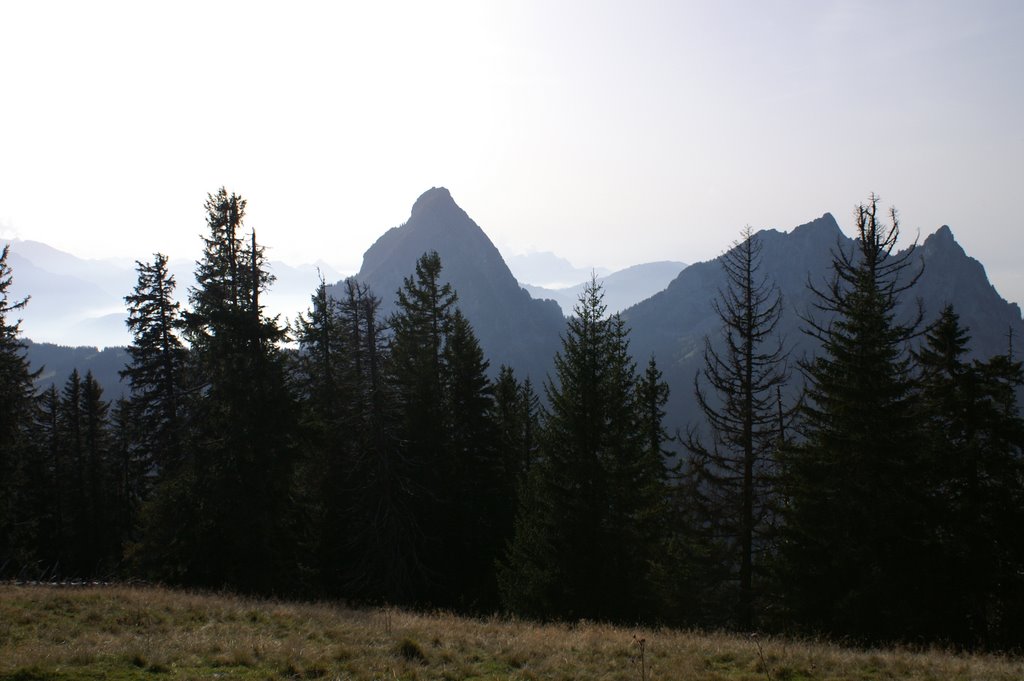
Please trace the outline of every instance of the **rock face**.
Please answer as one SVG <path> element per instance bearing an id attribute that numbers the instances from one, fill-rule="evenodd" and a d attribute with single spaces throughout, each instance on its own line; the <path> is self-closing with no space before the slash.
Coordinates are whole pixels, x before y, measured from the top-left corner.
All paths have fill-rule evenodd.
<path id="1" fill-rule="evenodd" d="M 558 350 L 565 321 L 557 304 L 552 301 L 534 300 L 517 282 L 497 249 L 479 226 L 458 206 L 446 188 L 432 188 L 417 199 L 406 223 L 385 233 L 367 251 L 356 279 L 369 285 L 374 294 L 382 299 L 382 311 L 386 315 L 395 310 L 396 293 L 406 277 L 412 276 L 417 259 L 430 250 L 438 251 L 443 266 L 442 278 L 451 284 L 458 294 L 458 306 L 473 326 L 494 374 L 502 363 L 513 367 L 521 379 L 529 375 L 538 388 L 550 368 L 554 354 Z"/>
<path id="2" fill-rule="evenodd" d="M 631 350 L 640 363 L 653 353 L 672 389 L 665 422 L 670 431 L 684 430 L 691 424 L 703 424 L 704 419 L 693 399 L 694 378 L 704 365 L 703 354 L 705 335 L 720 349 L 720 322 L 711 303 L 727 284 L 719 259 L 687 266 L 665 290 L 623 312 L 623 317 L 631 328 Z M 917 298 L 924 304 L 925 324 L 933 322 L 947 303 L 953 304 L 964 326 L 969 326 L 971 357 L 984 358 L 1007 351 L 1008 333 L 1012 328 L 1016 357 L 1024 351 L 1024 324 L 1019 307 L 1002 299 L 989 282 L 981 263 L 967 256 L 945 226 L 916 247 L 914 256 L 924 268 L 916 285 L 904 295 L 896 318 L 905 322 L 915 317 Z M 791 351 L 790 398 L 799 391 L 801 379 L 796 368 L 797 359 L 818 353 L 819 345 L 802 332 L 801 315 L 827 322 L 813 306 L 815 298 L 806 285 L 810 282 L 820 287 L 831 278 L 832 252 L 841 248 L 850 253 L 855 241 L 843 235 L 833 216 L 826 214 L 787 233 L 767 229 L 756 234 L 762 245 L 762 275 L 774 281 L 782 293 L 785 307 L 777 329 Z"/>

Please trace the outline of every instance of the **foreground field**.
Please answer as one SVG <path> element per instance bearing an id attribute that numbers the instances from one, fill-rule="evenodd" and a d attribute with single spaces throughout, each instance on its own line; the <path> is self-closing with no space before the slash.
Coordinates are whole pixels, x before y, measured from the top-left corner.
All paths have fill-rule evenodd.
<path id="1" fill-rule="evenodd" d="M 852 651 L 829 645 L 713 634 L 619 628 L 595 624 L 541 626 L 503 619 L 479 620 L 382 610 L 351 610 L 328 605 L 284 603 L 147 588 L 103 587 L 68 588 L 0 586 L 0 681 L 111 679 L 401 679 L 430 680 L 481 679 L 655 681 L 659 679 L 777 681 L 805 679 L 870 681 L 876 679 L 944 680 L 949 679 L 1018 680 L 1024 678 L 1024 660 L 989 656 L 964 656 L 935 651 Z M 639 639 L 644 639 L 642 664 Z"/>

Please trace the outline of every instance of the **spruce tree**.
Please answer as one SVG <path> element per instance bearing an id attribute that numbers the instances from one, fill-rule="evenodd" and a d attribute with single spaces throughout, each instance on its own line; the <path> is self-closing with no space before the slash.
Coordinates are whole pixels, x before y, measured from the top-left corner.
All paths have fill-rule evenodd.
<path id="1" fill-rule="evenodd" d="M 350 394 L 346 409 L 346 422 L 352 434 L 352 459 L 345 490 L 350 536 L 346 545 L 350 556 L 344 576 L 345 591 L 355 598 L 377 602 L 397 603 L 410 598 L 418 566 L 404 551 L 417 545 L 418 525 L 410 493 L 412 483 L 411 470 L 401 438 L 401 413 L 395 399 L 395 389 L 390 380 L 387 327 L 379 318 L 380 301 L 367 286 L 351 278 L 345 281 L 341 309 L 342 326 L 348 339 L 347 379 Z"/>
<path id="2" fill-rule="evenodd" d="M 439 601 L 449 596 L 444 552 L 451 549 L 453 482 L 451 478 L 453 465 L 446 442 L 449 414 L 445 407 L 444 349 L 457 299 L 450 285 L 440 280 L 441 260 L 435 251 L 424 255 L 416 262 L 414 275 L 407 277 L 397 293 L 397 310 L 388 320 L 391 337 L 389 349 L 388 380 L 392 387 L 399 418 L 398 430 L 401 452 L 395 463 L 402 465 L 395 481 L 404 480 L 402 489 L 396 491 L 403 507 L 412 509 L 409 529 L 402 533 L 414 542 L 399 549 L 407 562 L 404 570 L 412 579 L 407 599 Z"/>
<path id="3" fill-rule="evenodd" d="M 157 252 L 151 263 L 136 262 L 137 282 L 132 293 L 124 298 L 128 308 L 127 325 L 134 340 L 128 348 L 129 362 L 120 375 L 127 379 L 130 387 L 132 416 L 138 427 L 136 431 L 140 440 L 135 448 L 141 460 L 132 466 L 158 478 L 171 474 L 181 465 L 184 454 L 184 389 L 187 352 L 178 335 L 182 325 L 180 306 L 174 299 L 176 282 L 167 269 L 168 258 Z"/>
<path id="4" fill-rule="evenodd" d="M 88 541 L 87 552 L 90 576 L 110 577 L 120 560 L 120 539 L 112 502 L 115 498 L 114 477 L 115 472 L 112 463 L 112 442 L 109 419 L 109 403 L 103 399 L 103 390 L 91 372 L 87 371 L 86 375 L 82 381 L 79 405 L 84 473 L 86 483 L 84 512 L 87 528 L 85 535 Z"/>
<path id="5" fill-rule="evenodd" d="M 722 326 L 720 344 L 705 338 L 704 368 L 695 379 L 695 396 L 710 428 L 710 439 L 701 438 L 697 427 L 691 427 L 686 443 L 689 452 L 688 473 L 693 479 L 695 509 L 709 545 L 718 545 L 720 562 L 714 567 L 721 587 L 733 583 L 720 610 L 740 630 L 750 630 L 755 624 L 756 598 L 762 587 L 767 552 L 775 516 L 775 455 L 783 435 L 779 416 L 778 391 L 787 379 L 786 354 L 775 332 L 782 310 L 782 299 L 777 287 L 761 273 L 761 244 L 748 226 L 731 249 L 720 258 L 728 283 L 713 304 Z"/>
<path id="6" fill-rule="evenodd" d="M 895 319 L 899 300 L 917 280 L 912 249 L 895 254 L 899 225 L 895 210 L 890 211 L 890 225 L 878 214 L 877 197 L 856 208 L 857 241 L 849 252 L 837 247 L 833 254 L 833 278 L 823 287 L 812 285 L 818 315 L 805 317 L 807 332 L 822 343 L 821 354 L 801 366 L 808 386 L 800 425 L 801 443 L 784 451 L 785 533 L 782 549 L 782 585 L 791 616 L 810 630 L 850 635 L 861 639 L 912 638 L 923 626 L 929 614 L 918 585 L 934 556 L 929 555 L 925 530 L 926 461 L 921 460 L 920 426 L 915 408 L 908 341 L 915 335 L 920 316 L 907 322 Z"/>
<path id="7" fill-rule="evenodd" d="M 54 383 L 37 396 L 31 428 L 35 456 L 37 460 L 38 480 L 32 493 L 33 501 L 22 505 L 31 516 L 36 536 L 36 547 L 33 552 L 39 568 L 36 572 L 40 578 L 60 576 L 61 562 L 66 556 L 66 538 L 72 535 L 66 524 L 70 515 L 68 498 L 60 492 L 69 474 L 59 422 L 61 409 L 61 395 Z"/>
<path id="8" fill-rule="evenodd" d="M 153 576 L 207 586 L 229 585 L 245 591 L 267 591 L 290 580 L 292 569 L 288 536 L 283 522 L 291 469 L 294 410 L 280 345 L 287 335 L 276 319 L 265 316 L 261 296 L 274 279 L 268 270 L 264 252 L 252 232 L 245 240 L 242 233 L 246 201 L 222 188 L 206 201 L 208 233 L 201 258 L 196 265 L 196 285 L 189 290 L 190 309 L 184 313 L 185 336 L 191 346 L 194 383 L 187 388 L 198 396 L 190 409 L 189 462 L 144 513 L 146 526 L 135 556 Z"/>
<path id="9" fill-rule="evenodd" d="M 1022 630 L 1012 613 L 1019 610 L 1024 594 L 1024 546 L 1018 529 L 1024 524 L 1024 424 L 1015 405 L 1015 390 L 1022 382 L 1021 364 L 1007 355 L 970 363 L 966 359 L 970 338 L 952 307 L 948 305 L 926 335 L 926 343 L 917 354 L 920 378 L 920 411 L 925 423 L 932 484 L 931 526 L 942 554 L 924 581 L 934 594 L 930 635 L 967 646 L 1008 646 L 1019 640 Z"/>
<path id="10" fill-rule="evenodd" d="M 9 292 L 14 278 L 9 263 L 9 245 L 4 245 L 0 253 L 0 575 L 4 570 L 4 565 L 15 558 L 15 519 L 18 513 L 20 485 L 24 484 L 20 474 L 32 466 L 30 444 L 25 435 L 32 414 L 33 379 L 39 374 L 30 370 L 26 354 L 26 346 L 20 335 L 20 319 L 11 319 L 26 306 L 28 299 L 12 300 Z"/>
<path id="11" fill-rule="evenodd" d="M 300 403 L 299 433 L 302 444 L 298 453 L 292 495 L 297 501 L 293 523 L 302 558 L 302 577 L 308 587 L 324 592 L 338 594 L 348 555 L 347 477 L 350 473 L 352 450 L 357 435 L 346 421 L 347 401 L 355 399 L 347 374 L 355 351 L 347 342 L 340 302 L 330 296 L 326 283 L 322 279 L 311 298 L 311 307 L 296 319 L 293 337 L 299 346 L 292 373 Z"/>
<path id="12" fill-rule="evenodd" d="M 463 609 L 492 612 L 498 603 L 494 566 L 509 536 L 504 520 L 509 514 L 508 505 L 512 500 L 498 443 L 497 427 L 492 414 L 494 401 L 492 384 L 487 374 L 489 364 L 467 319 L 456 309 L 452 316 L 451 331 L 445 342 L 445 402 L 449 417 L 446 447 L 451 464 L 450 504 L 454 530 L 447 550 L 450 579 L 455 586 L 449 600 Z"/>
<path id="13" fill-rule="evenodd" d="M 499 488 L 496 433 L 490 418 L 493 389 L 486 373 L 488 365 L 471 326 L 457 309 L 457 293 L 441 277 L 442 264 L 436 252 L 429 252 L 417 261 L 414 275 L 406 278 L 398 294 L 397 312 L 388 320 L 392 335 L 389 362 L 389 375 L 400 417 L 401 459 L 408 472 L 407 499 L 416 516 L 423 541 L 410 549 L 409 556 L 419 583 L 416 591 L 419 598 L 435 604 L 477 608 L 494 604 L 492 564 L 502 540 L 492 538 L 498 506 L 487 496 Z"/>
<path id="14" fill-rule="evenodd" d="M 628 332 L 619 317 L 606 318 L 601 287 L 593 280 L 583 293 L 568 324 L 561 351 L 555 357 L 556 376 L 546 386 L 549 408 L 544 412 L 539 455 L 531 465 L 511 544 L 501 573 L 502 595 L 507 608 L 520 614 L 545 617 L 632 620 L 652 615 L 652 572 L 661 544 L 650 528 L 657 527 L 657 506 L 665 498 L 665 462 L 651 451 L 650 411 L 645 420 L 635 365 L 628 352 Z"/>

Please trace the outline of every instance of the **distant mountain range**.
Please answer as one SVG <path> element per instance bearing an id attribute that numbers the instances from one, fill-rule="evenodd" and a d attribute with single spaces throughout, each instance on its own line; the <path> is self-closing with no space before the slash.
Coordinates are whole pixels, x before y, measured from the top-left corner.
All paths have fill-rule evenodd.
<path id="1" fill-rule="evenodd" d="M 638 361 L 654 355 L 672 389 L 668 406 L 669 423 L 680 428 L 703 420 L 693 400 L 693 379 L 703 366 L 704 336 L 718 342 L 720 323 L 711 303 L 727 283 L 719 259 L 688 266 L 665 290 L 623 312 L 623 318 L 632 329 L 631 348 Z M 946 303 L 953 303 L 962 324 L 970 328 L 972 357 L 985 358 L 1008 351 L 1008 332 L 1013 331 L 1015 356 L 1024 357 L 1024 324 L 1019 306 L 1002 299 L 988 280 L 981 263 L 967 256 L 945 225 L 916 248 L 915 255 L 924 266 L 922 275 L 897 312 L 897 319 L 913 319 L 917 297 L 925 306 L 925 324 L 934 321 Z M 755 234 L 762 246 L 762 274 L 777 284 L 785 302 L 778 330 L 789 348 L 794 379 L 790 382 L 791 397 L 801 386 L 796 366 L 797 359 L 817 353 L 819 345 L 802 332 L 801 314 L 826 322 L 813 308 L 813 296 L 807 287 L 808 281 L 821 285 L 830 277 L 833 250 L 853 248 L 854 241 L 844 235 L 830 213 L 785 233 L 766 229 Z"/>
<path id="2" fill-rule="evenodd" d="M 555 290 L 572 286 L 590 279 L 592 274 L 602 278 L 612 273 L 606 268 L 575 267 L 570 261 L 551 252 L 532 252 L 530 253 L 505 256 L 506 263 L 516 279 L 523 285 Z"/>
<path id="3" fill-rule="evenodd" d="M 394 310 L 395 294 L 424 252 L 436 249 L 443 261 L 442 276 L 456 288 L 461 308 L 472 324 L 494 371 L 502 364 L 512 365 L 520 376 L 531 375 L 538 387 L 548 375 L 565 329 L 564 309 L 570 309 L 590 271 L 575 286 L 547 289 L 522 286 L 486 234 L 455 202 L 446 188 L 433 188 L 416 200 L 407 223 L 386 232 L 367 251 L 357 278 L 368 284 L 381 301 L 384 314 Z M 26 337 L 55 343 L 32 342 L 28 353 L 34 367 L 46 366 L 40 386 L 52 381 L 63 382 L 73 367 L 93 370 L 111 399 L 122 393 L 117 374 L 126 356 L 122 348 L 113 347 L 101 352 L 95 345 L 125 345 L 123 297 L 135 283 L 131 265 L 116 261 L 84 261 L 37 243 L 16 241 L 12 243 L 13 296 L 33 295 L 22 325 Z M 671 431 L 701 421 L 692 399 L 694 377 L 701 367 L 704 336 L 717 342 L 720 324 L 711 303 L 726 283 L 718 259 L 688 266 L 674 261 L 647 264 L 602 276 L 610 312 L 620 309 L 631 331 L 631 350 L 641 366 L 653 354 L 672 388 L 666 425 Z M 924 301 L 928 322 L 936 317 L 944 304 L 952 303 L 970 330 L 973 355 L 983 358 L 1006 351 L 1011 329 L 1016 357 L 1024 357 L 1024 325 L 1018 305 L 1005 301 L 988 281 L 983 265 L 965 253 L 947 226 L 940 229 L 918 245 L 915 256 L 924 264 L 924 272 L 913 293 Z M 791 351 L 792 361 L 818 351 L 816 346 L 801 330 L 800 315 L 813 309 L 807 281 L 822 283 L 828 278 L 832 251 L 854 246 L 829 213 L 787 232 L 764 230 L 755 235 L 762 242 L 763 274 L 779 285 L 786 307 L 779 329 Z M 318 280 L 315 266 L 294 267 L 272 262 L 278 280 L 266 298 L 270 310 L 292 318 L 307 307 Z M 178 262 L 174 267 L 182 299 L 192 279 L 193 262 Z M 563 276 L 578 276 L 567 262 L 546 255 L 541 259 Z M 339 274 L 321 266 L 325 280 L 340 280 Z M 914 300 L 908 297 L 900 314 L 909 315 Z M 799 386 L 794 370 L 793 392 Z"/>
<path id="4" fill-rule="evenodd" d="M 11 294 L 15 299 L 30 295 L 30 304 L 21 312 L 23 333 L 33 340 L 67 346 L 124 346 L 131 341 L 125 322 L 126 312 L 124 297 L 130 293 L 136 282 L 135 263 L 119 259 L 82 259 L 39 242 L 23 240 L 0 240 L 0 246 L 9 242 L 11 249 L 9 259 L 14 275 Z M 307 308 L 318 281 L 317 268 L 329 282 L 342 275 L 324 263 L 294 266 L 273 260 L 269 267 L 277 279 L 264 299 L 268 312 L 294 319 L 296 312 Z M 170 269 L 177 282 L 177 298 L 186 301 L 188 287 L 194 284 L 195 261 L 177 259 L 170 262 Z M 139 256 L 144 262 L 152 257 Z"/>
<path id="5" fill-rule="evenodd" d="M 660 261 L 637 265 L 602 276 L 594 273 L 595 280 L 601 284 L 605 296 L 604 300 L 609 314 L 620 312 L 664 289 L 686 266 L 685 263 L 674 261 Z M 560 288 L 548 288 L 526 284 L 523 286 L 534 298 L 549 299 L 556 301 L 566 316 L 570 316 L 582 293 L 591 280 L 589 275 L 586 279 L 574 285 Z"/>

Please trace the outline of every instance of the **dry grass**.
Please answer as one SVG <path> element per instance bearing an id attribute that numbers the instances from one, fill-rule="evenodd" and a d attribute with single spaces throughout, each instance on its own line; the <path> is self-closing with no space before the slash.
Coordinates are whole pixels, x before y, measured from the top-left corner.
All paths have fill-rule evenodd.
<path id="1" fill-rule="evenodd" d="M 397 611 L 355 610 L 323 604 L 295 604 L 147 588 L 107 587 L 64 588 L 0 586 L 0 680 L 79 679 L 396 679 L 429 680 L 484 679 L 641 681 L 641 670 L 633 635 L 646 639 L 647 678 L 703 681 L 872 680 L 878 679 L 1015 681 L 1024 678 L 1024 660 L 993 656 L 955 655 L 940 651 L 877 650 L 855 651 L 824 644 L 769 638 L 760 640 L 764 662 L 754 641 L 744 637 L 665 630 L 636 630 L 589 623 L 541 626 L 497 617 L 483 621 L 444 615 L 423 615 Z"/>

